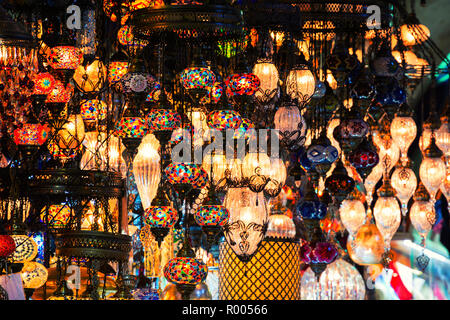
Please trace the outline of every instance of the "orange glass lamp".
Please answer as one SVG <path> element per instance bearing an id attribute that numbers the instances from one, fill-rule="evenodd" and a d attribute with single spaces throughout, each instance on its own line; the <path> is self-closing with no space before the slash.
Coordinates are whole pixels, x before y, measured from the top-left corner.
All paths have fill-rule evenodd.
<path id="1" fill-rule="evenodd" d="M 106 82 L 107 76 L 107 69 L 103 62 L 99 59 L 95 59 L 92 63 L 83 65 L 79 65 L 75 71 L 73 78 L 78 88 L 81 92 L 86 93 L 99 92 L 104 86 Z"/>
<path id="2" fill-rule="evenodd" d="M 402 41 L 405 46 L 411 46 L 418 45 L 428 40 L 431 34 L 430 30 L 424 25 L 420 23 L 415 14 L 411 13 L 407 18 L 404 23 L 400 28 L 401 38 Z"/>
<path id="3" fill-rule="evenodd" d="M 61 46 L 56 46 L 50 49 L 50 53 L 47 57 L 48 62 L 53 69 L 61 72 L 64 78 L 64 82 L 67 86 L 75 71 L 81 64 L 83 60 L 83 54 L 82 50 L 74 46 L 68 45 L 59 45 Z"/>

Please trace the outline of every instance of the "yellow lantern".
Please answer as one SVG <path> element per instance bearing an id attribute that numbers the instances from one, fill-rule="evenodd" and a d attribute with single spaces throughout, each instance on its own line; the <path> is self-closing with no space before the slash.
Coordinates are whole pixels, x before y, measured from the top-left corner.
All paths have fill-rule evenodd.
<path id="1" fill-rule="evenodd" d="M 287 78 L 286 83 L 286 92 L 293 100 L 297 99 L 300 104 L 304 104 L 308 102 L 314 94 L 316 87 L 316 80 L 314 75 L 312 71 L 305 65 L 300 65 L 293 68 L 290 72 Z"/>
<path id="2" fill-rule="evenodd" d="M 80 65 L 75 71 L 73 78 L 78 87 L 81 91 L 85 93 L 92 92 L 96 92 L 100 91 L 103 87 L 105 83 L 107 76 L 107 69 L 103 62 L 97 59 L 90 64 L 86 66 Z"/>
<path id="3" fill-rule="evenodd" d="M 79 147 L 83 141 L 85 137 L 85 126 L 82 117 L 79 113 L 78 115 L 70 115 L 66 122 L 62 128 L 57 135 L 57 143 L 59 148 L 64 149 L 75 149 Z"/>
<path id="4" fill-rule="evenodd" d="M 242 170 L 244 178 L 251 178 L 257 175 L 262 175 L 268 177 L 270 172 L 271 166 L 271 162 L 269 156 L 264 152 L 249 152 L 244 159 L 242 167 Z"/>
<path id="5" fill-rule="evenodd" d="M 255 97 L 261 101 L 265 102 L 271 100 L 276 94 L 278 90 L 279 74 L 277 69 L 275 65 L 271 61 L 267 60 L 259 60 L 255 65 L 253 69 L 253 73 L 260 79 L 260 86 L 259 90 L 255 93 Z"/>
<path id="6" fill-rule="evenodd" d="M 278 240 L 274 241 L 264 240 L 261 244 L 260 248 L 250 261 L 244 263 L 237 258 L 230 246 L 226 243 L 220 243 L 219 288 L 219 299 L 224 300 L 300 300 L 300 269 L 301 265 L 300 252 L 301 245 L 295 242 Z"/>
<path id="7" fill-rule="evenodd" d="M 420 44 L 428 40 L 431 34 L 430 30 L 424 25 L 419 23 L 418 19 L 413 15 L 411 15 L 406 23 L 400 27 L 401 39 L 405 46 L 412 46 Z"/>

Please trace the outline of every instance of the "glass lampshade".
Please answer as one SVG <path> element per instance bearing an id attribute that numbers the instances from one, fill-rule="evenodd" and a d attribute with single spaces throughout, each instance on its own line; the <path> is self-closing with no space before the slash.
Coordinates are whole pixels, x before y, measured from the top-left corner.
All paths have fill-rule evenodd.
<path id="1" fill-rule="evenodd" d="M 436 195 L 441 185 L 446 177 L 446 167 L 445 163 L 440 156 L 433 157 L 435 156 L 429 157 L 425 156 L 421 164 L 419 171 L 420 178 L 427 190 L 430 195 L 430 200 L 434 203 L 436 199 Z M 429 149 L 427 148 L 425 152 Z"/>
<path id="2" fill-rule="evenodd" d="M 375 204 L 374 211 L 374 215 L 378 229 L 382 235 L 385 243 L 386 248 L 390 248 L 390 241 L 400 225 L 401 219 L 401 212 L 400 207 L 396 198 L 392 196 L 386 197 L 382 196 L 377 199 Z"/>
<path id="3" fill-rule="evenodd" d="M 82 143 L 85 137 L 85 128 L 84 123 L 80 114 L 75 115 L 70 115 L 67 121 L 62 128 L 57 134 L 57 139 L 59 148 L 64 149 L 75 149 L 79 147 Z"/>
<path id="4" fill-rule="evenodd" d="M 158 186 L 160 181 L 160 156 L 158 150 L 160 146 L 159 142 L 153 134 L 149 134 L 144 137 L 138 149 L 138 152 L 133 161 L 133 173 L 144 210 L 150 207 L 153 199 L 156 195 Z"/>
<path id="5" fill-rule="evenodd" d="M 294 68 L 289 74 L 286 81 L 286 93 L 293 99 L 297 99 L 301 103 L 305 103 L 309 101 L 313 95 L 315 91 L 316 87 L 316 80 L 314 75 L 310 69 L 306 65 L 302 65 Z"/>
<path id="6" fill-rule="evenodd" d="M 359 200 L 344 200 L 341 204 L 339 211 L 340 220 L 351 236 L 355 236 L 358 231 L 364 224 L 366 220 L 366 211 L 363 203 Z"/>
<path id="7" fill-rule="evenodd" d="M 255 94 L 260 87 L 260 80 L 255 74 L 251 73 L 241 73 L 239 74 L 235 74 L 230 76 L 225 80 L 226 92 L 228 97 L 239 96 L 245 96 L 243 95 L 251 96 Z"/>
<path id="8" fill-rule="evenodd" d="M 295 238 L 296 232 L 296 228 L 293 220 L 284 214 L 274 214 L 269 216 L 267 232 L 266 233 L 266 238 L 283 239 L 291 239 Z"/>
<path id="9" fill-rule="evenodd" d="M 113 135 L 109 136 L 106 134 L 95 131 L 93 132 L 87 132 L 84 139 L 83 144 L 85 148 L 85 151 L 80 162 L 80 168 L 83 170 L 95 170 L 108 171 L 121 172 L 122 176 L 126 175 L 126 165 L 122 155 L 125 148 L 120 139 Z"/>
<path id="10" fill-rule="evenodd" d="M 86 66 L 80 65 L 75 71 L 73 78 L 79 89 L 81 91 L 85 93 L 94 92 L 99 92 L 103 88 L 106 81 L 107 75 L 107 68 L 101 60 L 96 59 L 90 64 Z"/>
<path id="11" fill-rule="evenodd" d="M 23 283 L 23 287 L 26 289 L 38 289 L 44 285 L 47 281 L 48 277 L 48 272 L 44 265 L 36 262 L 25 262 L 21 271 L 21 276 Z"/>
<path id="12" fill-rule="evenodd" d="M 407 46 L 412 46 L 420 44 L 427 40 L 430 37 L 431 33 L 430 31 L 425 25 L 421 24 L 405 24 L 400 27 L 401 39 L 404 45 Z"/>
<path id="13" fill-rule="evenodd" d="M 396 145 L 400 148 L 402 161 L 405 165 L 408 159 L 408 150 L 411 145 L 415 139 L 417 134 L 417 127 L 415 122 L 412 117 L 400 117 L 396 116 L 392 122 L 391 127 L 391 135 Z"/>
<path id="14" fill-rule="evenodd" d="M 54 88 L 55 84 L 56 86 L 56 81 L 54 77 L 49 73 L 38 73 L 40 74 L 36 74 L 32 79 L 33 84 L 34 83 L 33 95 L 47 95 L 51 93 Z"/>
<path id="15" fill-rule="evenodd" d="M 73 93 L 74 87 L 69 83 L 65 88 L 62 82 L 58 81 L 56 81 L 54 86 L 50 93 L 48 94 L 47 98 L 46 103 L 68 103 L 71 98 Z"/>
<path id="16" fill-rule="evenodd" d="M 205 171 L 211 176 L 215 185 L 217 185 L 225 176 L 225 172 L 227 169 L 227 162 L 226 157 L 223 151 L 216 150 L 212 156 L 210 153 L 204 155 L 202 166 Z"/>
<path id="17" fill-rule="evenodd" d="M 349 235 L 347 243 L 347 247 L 349 255 L 354 262 L 360 265 L 368 265 L 377 264 L 381 263 L 384 250 L 384 246 L 383 237 L 375 224 L 367 223 L 358 230 L 355 236 Z"/>
<path id="18" fill-rule="evenodd" d="M 357 269 L 349 263 L 342 259 L 339 259 L 327 266 L 326 270 L 321 274 L 319 282 L 312 269 L 308 268 L 302 277 L 301 284 L 301 300 L 365 300 L 365 283 L 363 278 Z"/>
<path id="19" fill-rule="evenodd" d="M 204 104 L 217 104 L 220 100 L 224 91 L 222 84 L 223 83 L 217 82 L 209 89 L 208 88 L 209 94 L 202 98 L 199 102 L 201 105 Z"/>
<path id="20" fill-rule="evenodd" d="M 175 257 L 170 260 L 167 264 L 164 269 L 164 275 L 167 280 L 175 284 L 188 285 L 194 285 L 205 281 L 208 273 L 208 269 L 206 264 L 199 260 L 193 258 L 183 257 Z"/>
<path id="21" fill-rule="evenodd" d="M 231 110 L 216 110 L 218 111 L 213 111 L 208 115 L 207 120 L 208 127 L 212 129 L 223 130 L 231 129 L 235 130 L 239 128 L 242 122 L 242 118 L 238 112 Z"/>
<path id="22" fill-rule="evenodd" d="M 144 218 L 146 224 L 153 228 L 173 228 L 176 223 L 177 223 L 178 219 L 178 215 L 177 211 L 173 208 L 169 206 L 150 206 L 145 209 Z"/>
<path id="23" fill-rule="evenodd" d="M 83 58 L 83 54 L 82 50 L 76 47 L 70 46 L 58 46 L 51 49 L 48 58 L 49 63 L 52 68 L 58 70 L 75 70 L 82 62 Z"/>
<path id="24" fill-rule="evenodd" d="M 108 67 L 108 80 L 110 84 L 115 84 L 119 82 L 121 82 L 120 81 L 124 75 L 128 73 L 129 63 L 128 61 L 114 61 L 110 63 Z"/>
<path id="25" fill-rule="evenodd" d="M 84 121 L 89 121 L 103 120 L 105 119 L 107 115 L 107 111 L 108 107 L 106 103 L 103 101 L 95 99 L 91 99 L 93 100 L 85 100 L 81 102 L 80 109 L 80 113 Z"/>
<path id="26" fill-rule="evenodd" d="M 141 138 L 145 136 L 147 132 L 148 128 L 145 119 L 140 117 L 122 117 L 116 127 L 115 134 L 122 138 Z"/>
<path id="27" fill-rule="evenodd" d="M 285 165 L 282 159 L 278 158 L 270 158 L 270 165 L 267 171 L 267 177 L 271 179 L 266 185 L 265 189 L 270 195 L 274 196 L 273 192 L 277 193 L 281 191 L 285 184 L 287 177 L 287 170 Z"/>
<path id="28" fill-rule="evenodd" d="M 434 205 L 431 201 L 415 201 L 412 206 L 410 210 L 410 219 L 412 224 L 419 234 L 425 239 L 427 235 L 432 228 L 435 222 L 436 216 Z"/>
<path id="29" fill-rule="evenodd" d="M 242 118 L 242 121 L 240 127 L 236 130 L 234 135 L 234 139 L 239 139 L 246 138 L 244 139 L 257 138 L 251 133 L 253 133 L 252 129 L 255 129 L 255 125 L 252 123 L 250 119 L 246 118 Z"/>
<path id="30" fill-rule="evenodd" d="M 257 76 L 260 81 L 260 89 L 255 93 L 255 97 L 264 101 L 270 99 L 277 93 L 279 80 L 279 74 L 277 69 L 275 65 L 270 61 L 260 60 L 255 65 L 253 69 L 253 73 Z"/>
<path id="31" fill-rule="evenodd" d="M 15 130 L 13 134 L 14 142 L 18 145 L 29 145 L 40 146 L 44 144 L 48 138 L 50 130 L 47 125 L 35 124 L 31 124 L 25 123 L 22 127 Z"/>
<path id="32" fill-rule="evenodd" d="M 61 228 L 65 228 L 72 214 L 71 208 L 65 204 L 55 204 L 47 207 L 44 207 L 41 213 L 40 219 L 44 222 L 48 222 L 48 226 L 56 229 Z M 48 209 L 48 215 L 46 214 Z"/>
<path id="33" fill-rule="evenodd" d="M 450 207 L 450 168 L 447 168 L 446 178 L 445 179 L 441 186 L 441 191 L 446 198 L 447 199 L 448 207 Z"/>
<path id="34" fill-rule="evenodd" d="M 250 178 L 256 175 L 262 175 L 268 177 L 271 167 L 271 162 L 269 156 L 264 152 L 249 152 L 244 159 L 242 169 L 244 178 Z"/>
<path id="35" fill-rule="evenodd" d="M 436 144 L 440 150 L 444 153 L 445 157 L 450 155 L 450 128 L 449 124 L 448 119 L 447 120 L 442 122 L 440 129 L 435 132 L 436 140 Z"/>
<path id="36" fill-rule="evenodd" d="M 394 170 L 391 178 L 391 182 L 392 186 L 396 191 L 396 197 L 400 200 L 401 204 L 401 209 L 403 216 L 407 216 L 406 215 L 408 208 L 408 203 L 410 199 L 413 195 L 416 190 L 418 182 L 415 173 L 410 168 L 404 167 L 399 167 Z"/>
<path id="37" fill-rule="evenodd" d="M 208 68 L 204 67 L 192 67 L 184 70 L 181 74 L 181 81 L 183 86 L 186 90 L 199 89 L 205 89 L 207 90 L 213 87 L 216 82 L 216 77 L 213 71 Z"/>
<path id="38" fill-rule="evenodd" d="M 226 196 L 224 200 L 224 206 L 229 210 L 230 216 L 229 221 L 224 231 L 225 237 L 228 243 L 239 258 L 243 261 L 248 261 L 256 252 L 260 243 L 264 238 L 268 221 L 268 210 L 266 201 L 262 193 L 256 194 L 251 191 L 247 188 L 229 188 Z"/>
<path id="39" fill-rule="evenodd" d="M 426 148 L 428 148 L 431 142 L 432 133 L 431 129 L 424 126 L 424 130 L 423 128 L 422 134 L 419 140 L 419 146 L 422 153 L 424 152 Z"/>
<path id="40" fill-rule="evenodd" d="M 288 140 L 293 141 L 299 139 L 304 140 L 306 135 L 307 127 L 306 122 L 296 105 L 289 105 L 285 106 L 281 106 L 276 113 L 274 119 L 275 129 L 280 131 L 281 135 L 286 137 Z"/>
<path id="41" fill-rule="evenodd" d="M 172 110 L 162 109 L 152 109 L 147 117 L 147 125 L 151 131 L 171 131 L 181 127 L 181 116 L 176 112 Z"/>
<path id="42" fill-rule="evenodd" d="M 167 180 L 172 184 L 189 184 L 194 185 L 201 176 L 202 176 L 203 172 L 201 165 L 194 164 L 188 163 L 170 163 L 165 170 L 167 176 Z"/>
<path id="43" fill-rule="evenodd" d="M 218 205 L 202 205 L 196 210 L 194 214 L 194 218 L 198 225 L 202 226 L 219 226 L 223 227 L 228 223 L 229 217 L 229 211 L 224 206 Z"/>

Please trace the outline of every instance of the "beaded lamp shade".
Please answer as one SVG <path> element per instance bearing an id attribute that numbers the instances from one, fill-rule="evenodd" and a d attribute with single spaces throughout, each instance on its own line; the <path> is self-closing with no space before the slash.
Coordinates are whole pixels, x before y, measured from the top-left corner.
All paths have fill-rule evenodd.
<path id="1" fill-rule="evenodd" d="M 129 63 L 130 62 L 124 61 L 114 61 L 109 64 L 108 69 L 108 80 L 110 84 L 115 84 L 119 82 L 121 82 L 120 81 L 124 75 L 128 73 Z"/>
<path id="2" fill-rule="evenodd" d="M 151 131 L 172 131 L 180 127 L 181 127 L 181 116 L 176 112 L 171 110 L 163 109 L 154 109 L 150 111 L 147 117 L 147 122 L 148 126 Z"/>
<path id="3" fill-rule="evenodd" d="M 27 145 L 40 146 L 45 143 L 48 138 L 49 133 L 50 129 L 46 125 L 36 124 L 25 124 L 20 128 L 16 129 L 13 134 L 16 145 Z"/>
<path id="4" fill-rule="evenodd" d="M 219 298 L 222 300 L 300 300 L 300 273 L 301 265 L 300 252 L 301 244 L 289 241 L 263 241 L 258 251 L 251 260 L 246 263 L 241 262 L 227 243 L 220 243 L 219 288 Z"/>
<path id="5" fill-rule="evenodd" d="M 168 262 L 164 269 L 164 275 L 167 280 L 175 284 L 188 285 L 194 285 L 202 282 L 206 280 L 207 275 L 208 271 L 206 264 L 198 260 L 193 258 L 183 257 L 175 257 Z"/>
<path id="6" fill-rule="evenodd" d="M 0 258 L 4 258 L 9 256 L 10 255 L 15 251 L 16 245 L 14 240 L 11 236 L 7 235 L 0 235 Z"/>
<path id="7" fill-rule="evenodd" d="M 86 100 L 81 103 L 80 109 L 80 113 L 83 119 L 83 120 L 88 121 L 103 120 L 105 119 L 107 115 L 107 111 L 108 107 L 106 103 L 100 100 L 94 99 L 90 100 Z"/>
<path id="8" fill-rule="evenodd" d="M 254 74 L 250 73 L 242 73 L 240 74 L 235 74 L 228 77 L 225 82 L 227 96 L 231 97 L 234 96 L 241 96 L 246 95 L 251 96 L 255 94 L 258 90 L 260 86 L 260 81 L 258 77 Z"/>
<path id="9" fill-rule="evenodd" d="M 47 95 L 51 93 L 53 89 L 56 84 L 56 80 L 55 79 L 50 73 L 39 73 L 34 76 L 32 80 L 34 84 L 34 88 L 33 93 L 35 95 Z"/>
<path id="10" fill-rule="evenodd" d="M 52 228 L 65 228 L 70 218 L 72 212 L 71 208 L 66 205 L 60 204 L 58 205 L 52 205 L 47 208 L 43 208 L 40 219 L 44 222 L 48 221 L 48 226 Z M 48 214 L 46 213 L 48 209 Z"/>
<path id="11" fill-rule="evenodd" d="M 173 208 L 169 206 L 151 206 L 145 210 L 144 217 L 145 223 L 151 227 L 164 228 L 172 228 L 178 220 L 178 215 L 177 211 Z"/>
<path id="12" fill-rule="evenodd" d="M 115 134 L 122 138 L 141 138 L 145 136 L 148 128 L 144 119 L 139 117 L 122 117 L 116 127 Z"/>
<path id="13" fill-rule="evenodd" d="M 213 87 L 216 82 L 216 77 L 214 73 L 208 68 L 202 67 L 192 67 L 184 70 L 181 74 L 181 82 L 183 86 L 186 90 L 199 89 L 205 89 L 209 90 Z"/>
<path id="14" fill-rule="evenodd" d="M 82 50 L 76 47 L 70 46 L 58 46 L 51 49 L 48 57 L 48 61 L 50 65 L 53 69 L 60 70 L 75 70 L 82 62 L 83 58 L 83 54 Z"/>
<path id="15" fill-rule="evenodd" d="M 199 178 L 202 174 L 202 170 L 201 165 L 194 164 L 178 163 L 176 164 L 171 162 L 165 170 L 167 177 L 168 181 L 172 184 L 195 184 Z"/>
<path id="16" fill-rule="evenodd" d="M 207 118 L 207 123 L 209 128 L 214 129 L 220 130 L 237 129 L 241 126 L 242 122 L 242 118 L 237 111 L 230 110 L 218 110 L 210 113 Z"/>
<path id="17" fill-rule="evenodd" d="M 13 254 L 12 258 L 14 262 L 19 263 L 28 262 L 33 260 L 37 256 L 38 252 L 38 248 L 36 242 L 30 237 L 23 235 L 13 235 L 12 237 L 16 245 L 16 248 Z"/>
<path id="18" fill-rule="evenodd" d="M 218 205 L 202 205 L 196 210 L 194 214 L 194 218 L 198 225 L 203 226 L 224 226 L 228 222 L 229 216 L 229 212 L 224 206 Z"/>

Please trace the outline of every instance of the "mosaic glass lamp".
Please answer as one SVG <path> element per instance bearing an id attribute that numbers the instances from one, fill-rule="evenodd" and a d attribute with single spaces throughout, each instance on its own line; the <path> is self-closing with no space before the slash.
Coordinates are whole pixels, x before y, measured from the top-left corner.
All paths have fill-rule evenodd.
<path id="1" fill-rule="evenodd" d="M 203 202 L 202 205 L 197 208 L 194 213 L 194 218 L 198 225 L 201 226 L 202 230 L 207 236 L 208 245 L 212 245 L 215 241 L 217 236 L 220 232 L 222 227 L 223 227 L 228 223 L 229 217 L 229 212 L 227 208 L 223 206 L 219 198 L 218 197 L 214 188 L 210 188 L 210 189 L 206 198 Z"/>

